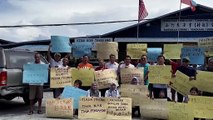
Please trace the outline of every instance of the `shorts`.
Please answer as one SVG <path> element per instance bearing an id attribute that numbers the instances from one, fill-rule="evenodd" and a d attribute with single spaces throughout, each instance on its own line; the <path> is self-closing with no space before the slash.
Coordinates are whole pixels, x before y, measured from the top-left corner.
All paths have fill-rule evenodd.
<path id="1" fill-rule="evenodd" d="M 37 85 L 29 85 L 29 98 L 30 100 L 34 100 L 35 98 L 40 99 L 44 98 L 43 97 L 43 86 Z"/>

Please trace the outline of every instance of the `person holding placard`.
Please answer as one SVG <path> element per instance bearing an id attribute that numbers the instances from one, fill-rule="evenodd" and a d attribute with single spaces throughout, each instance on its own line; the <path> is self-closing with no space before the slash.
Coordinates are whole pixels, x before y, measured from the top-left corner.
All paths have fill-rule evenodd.
<path id="1" fill-rule="evenodd" d="M 140 63 L 138 63 L 137 68 L 139 67 L 143 67 L 144 69 L 144 85 L 149 85 L 149 81 L 148 78 L 149 68 L 150 64 L 148 63 L 147 62 L 147 55 L 142 55 L 140 61 Z"/>
<path id="2" fill-rule="evenodd" d="M 140 117 L 141 116 L 140 111 L 140 106 L 133 106 L 132 109 L 132 116 L 135 116 L 135 112 L 138 111 L 138 117 Z M 140 83 L 139 84 L 139 79 L 137 77 L 133 77 L 131 81 L 131 84 L 134 85 L 139 85 Z"/>
<path id="3" fill-rule="evenodd" d="M 87 92 L 87 97 L 101 97 L 101 92 L 99 91 L 96 83 L 92 83 L 91 87 Z"/>
<path id="4" fill-rule="evenodd" d="M 177 70 L 186 75 L 189 77 L 189 80 L 196 80 L 196 70 L 193 68 L 189 66 L 190 60 L 188 57 L 186 57 L 182 59 L 182 63 L 181 66 L 178 67 Z M 183 95 L 181 95 L 178 91 L 177 94 L 178 100 L 176 101 L 180 102 L 183 102 Z M 173 72 L 172 77 L 176 77 L 175 72 L 174 74 Z"/>
<path id="5" fill-rule="evenodd" d="M 78 64 L 78 68 L 90 69 L 93 68 L 93 65 L 89 63 L 89 57 L 86 55 L 84 55 L 81 63 Z"/>
<path id="6" fill-rule="evenodd" d="M 116 80 L 112 80 L 110 84 L 110 89 L 105 92 L 105 97 L 120 97 L 120 94 L 117 88 L 118 86 L 118 82 Z"/>
<path id="7" fill-rule="evenodd" d="M 56 53 L 54 54 L 54 58 L 52 58 L 50 53 L 51 45 L 50 43 L 48 50 L 47 57 L 50 64 L 50 67 L 58 67 L 58 66 L 63 64 L 62 60 L 61 59 L 61 54 L 60 53 Z"/>
<path id="8" fill-rule="evenodd" d="M 99 65 L 95 70 L 95 71 L 107 69 L 105 65 L 105 64 L 104 60 L 100 58 L 99 60 L 98 58 Z"/>
<path id="9" fill-rule="evenodd" d="M 106 68 L 110 69 L 114 69 L 116 72 L 118 68 L 118 63 L 116 61 L 116 56 L 114 54 L 110 54 L 109 59 L 109 63 L 108 61 L 105 65 Z"/>
<path id="10" fill-rule="evenodd" d="M 29 84 L 29 95 L 30 105 L 30 109 L 28 115 L 32 115 L 33 113 L 34 106 L 34 102 L 37 97 L 38 100 L 38 108 L 37 112 L 38 114 L 42 114 L 42 110 L 41 105 L 42 107 L 43 90 L 43 83 L 35 83 L 33 84 Z M 35 61 L 34 64 L 44 64 L 41 60 L 41 55 L 38 53 L 37 52 L 34 56 Z"/>
<path id="11" fill-rule="evenodd" d="M 131 57 L 127 55 L 125 58 L 124 63 L 120 65 L 120 68 L 134 68 L 136 67 L 132 64 L 131 63 Z"/>

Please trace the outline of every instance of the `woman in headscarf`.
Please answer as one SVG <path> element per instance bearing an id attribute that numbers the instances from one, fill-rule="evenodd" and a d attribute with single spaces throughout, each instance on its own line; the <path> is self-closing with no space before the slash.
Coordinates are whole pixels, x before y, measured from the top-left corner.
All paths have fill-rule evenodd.
<path id="1" fill-rule="evenodd" d="M 87 97 L 101 97 L 101 92 L 99 91 L 96 83 L 92 83 L 91 87 L 87 92 Z"/>
<path id="2" fill-rule="evenodd" d="M 139 79 L 137 77 L 133 77 L 131 81 L 131 84 L 134 85 L 139 85 Z"/>

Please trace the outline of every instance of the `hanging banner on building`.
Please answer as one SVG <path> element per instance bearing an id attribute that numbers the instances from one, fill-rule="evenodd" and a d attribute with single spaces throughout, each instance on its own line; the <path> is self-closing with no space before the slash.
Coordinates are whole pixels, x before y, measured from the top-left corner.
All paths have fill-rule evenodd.
<path id="1" fill-rule="evenodd" d="M 111 119 L 127 120 L 131 120 L 132 118 L 132 99 L 130 98 L 107 98 L 108 103 L 106 104 L 108 104 L 107 109 L 107 115 L 106 119 L 113 120 Z"/>
<path id="2" fill-rule="evenodd" d="M 23 69 L 24 69 L 23 74 L 23 83 L 35 84 L 36 83 L 47 83 L 48 81 L 48 71 L 49 65 L 47 64 L 24 64 Z"/>
<path id="3" fill-rule="evenodd" d="M 182 31 L 213 31 L 213 20 L 211 19 L 179 19 L 181 20 L 175 19 L 169 19 L 165 20 L 161 20 L 161 31 L 179 31 L 177 30 Z"/>
<path id="4" fill-rule="evenodd" d="M 125 84 L 121 84 L 121 90 L 120 88 L 121 96 L 124 97 L 132 98 L 132 106 L 139 106 L 141 101 L 141 97 L 149 97 L 147 96 L 149 93 L 147 86 L 143 85 L 137 85 Z"/>
<path id="5" fill-rule="evenodd" d="M 73 99 L 69 98 L 70 99 L 47 99 L 46 104 L 46 115 L 47 117 L 62 118 L 72 118 L 73 116 Z"/>
<path id="6" fill-rule="evenodd" d="M 70 42 L 69 37 L 61 36 L 51 36 L 51 43 L 52 47 L 51 48 L 51 52 L 61 52 L 64 53 L 62 52 L 67 53 L 71 53 L 71 46 Z"/>
<path id="7" fill-rule="evenodd" d="M 132 59 L 137 59 L 141 58 L 141 55 L 146 55 L 147 51 L 147 44 L 127 44 L 127 56 L 128 54 L 131 58 Z"/>
<path id="8" fill-rule="evenodd" d="M 104 119 L 106 118 L 107 110 L 107 102 L 106 98 L 88 97 L 82 97 L 79 102 L 78 117 L 80 119 Z"/>
<path id="9" fill-rule="evenodd" d="M 75 41 L 75 43 L 83 43 L 88 42 L 92 44 L 92 50 L 97 50 L 96 45 L 97 42 L 111 42 L 114 40 L 111 38 L 77 38 L 73 41 Z"/>
<path id="10" fill-rule="evenodd" d="M 162 48 L 147 48 L 147 54 L 149 63 L 150 62 L 157 62 L 157 57 L 162 54 Z"/>
<path id="11" fill-rule="evenodd" d="M 116 80 L 117 79 L 117 75 L 115 70 L 111 69 L 107 69 L 103 70 L 95 71 L 95 78 L 97 85 L 98 83 L 98 88 L 101 89 L 108 88 L 109 87 L 109 83 L 113 80 Z"/>
<path id="12" fill-rule="evenodd" d="M 181 58 L 183 59 L 184 57 L 188 57 L 190 60 L 190 64 L 204 64 L 205 57 L 204 48 L 190 47 L 183 47 L 181 50 Z"/>
<path id="13" fill-rule="evenodd" d="M 183 46 L 183 44 L 164 44 L 164 55 L 166 59 L 180 59 L 181 51 L 181 50 Z"/>
<path id="14" fill-rule="evenodd" d="M 149 71 L 149 82 L 155 84 L 169 84 L 169 82 L 171 79 L 171 72 L 170 72 L 171 70 L 171 66 L 155 65 L 157 66 L 150 66 L 149 69 L 150 73 Z"/>
<path id="15" fill-rule="evenodd" d="M 97 53 L 97 58 L 108 59 L 109 59 L 109 55 L 112 54 L 114 54 L 117 58 L 118 54 L 118 43 L 116 42 L 98 42 L 96 43 Z"/>
<path id="16" fill-rule="evenodd" d="M 79 58 L 84 56 L 85 55 L 91 56 L 92 51 L 92 47 L 93 47 L 91 42 L 75 42 L 77 43 L 73 43 L 73 57 Z"/>
<path id="17" fill-rule="evenodd" d="M 189 96 L 189 101 L 188 103 L 192 109 L 193 112 L 194 110 L 193 114 L 195 118 L 204 118 L 209 119 L 207 118 L 212 119 L 213 117 L 213 105 L 212 100 L 213 102 L 213 97 L 196 96 Z"/>
<path id="18" fill-rule="evenodd" d="M 144 74 L 144 68 L 142 67 L 140 68 L 122 68 L 120 69 L 121 83 L 124 84 L 131 83 L 131 81 L 133 77 L 137 77 L 139 81 L 140 84 L 143 80 Z"/>
<path id="19" fill-rule="evenodd" d="M 199 40 L 198 45 L 200 47 L 204 47 L 205 48 L 205 52 L 206 56 L 213 56 L 213 37 L 207 37 L 209 38 L 204 38 Z"/>
<path id="20" fill-rule="evenodd" d="M 66 86 L 72 86 L 72 80 L 71 73 L 71 69 L 63 68 L 51 68 L 50 73 L 50 88 L 62 88 Z"/>
<path id="21" fill-rule="evenodd" d="M 94 76 L 94 69 L 82 69 L 84 68 L 80 69 L 75 68 L 71 70 L 72 78 L 73 82 L 76 80 L 81 80 L 82 82 L 82 86 L 91 86 L 91 85 L 94 81 L 95 77 Z"/>

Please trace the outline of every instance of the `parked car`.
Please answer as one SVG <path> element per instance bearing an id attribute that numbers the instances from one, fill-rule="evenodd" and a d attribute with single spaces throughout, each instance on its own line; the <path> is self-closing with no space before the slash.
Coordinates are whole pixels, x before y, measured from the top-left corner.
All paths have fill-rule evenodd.
<path id="1" fill-rule="evenodd" d="M 23 97 L 24 102 L 27 104 L 29 104 L 29 86 L 28 84 L 24 84 L 22 83 L 23 71 L 23 65 L 25 64 L 34 62 L 34 56 L 35 52 L 25 50 L 7 49 L 0 48 L 0 99 L 12 100 L 13 98 L 18 97 L 18 96 Z M 41 57 L 41 60 L 45 63 L 47 63 L 46 59 L 43 58 L 45 57 Z M 44 84 L 48 87 L 50 85 L 48 84 Z"/>

